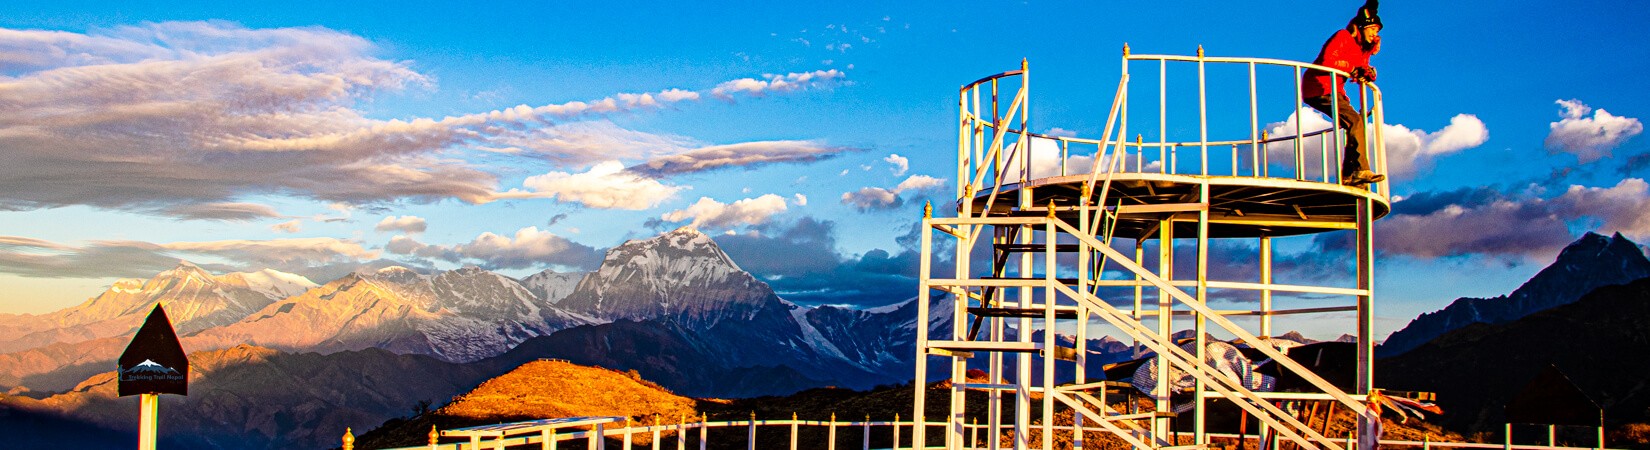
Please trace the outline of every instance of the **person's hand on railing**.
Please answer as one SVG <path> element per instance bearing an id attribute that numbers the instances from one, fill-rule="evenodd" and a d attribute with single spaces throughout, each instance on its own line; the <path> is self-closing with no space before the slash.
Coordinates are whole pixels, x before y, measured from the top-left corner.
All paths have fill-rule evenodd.
<path id="1" fill-rule="evenodd" d="M 1376 81 L 1376 72 L 1375 67 L 1369 66 L 1354 68 L 1351 72 L 1351 76 L 1354 81 L 1361 84 L 1365 84 Z"/>

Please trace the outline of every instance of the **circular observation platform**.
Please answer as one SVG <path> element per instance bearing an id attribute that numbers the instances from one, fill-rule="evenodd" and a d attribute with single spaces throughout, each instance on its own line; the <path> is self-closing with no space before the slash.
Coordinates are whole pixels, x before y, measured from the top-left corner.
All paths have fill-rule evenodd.
<path id="1" fill-rule="evenodd" d="M 1390 213 L 1388 198 L 1365 189 L 1315 181 L 1258 177 L 1188 175 L 1120 172 L 1112 175 L 1106 208 L 1118 210 L 1118 220 L 1113 235 L 1133 238 L 1153 234 L 1163 219 L 1173 220 L 1175 236 L 1196 237 L 1201 185 L 1209 184 L 1209 238 L 1244 238 L 1290 236 L 1356 228 L 1357 202 L 1368 199 L 1371 205 L 1372 221 Z M 1051 201 L 1055 206 L 1057 216 L 1071 223 L 1077 223 L 1082 186 L 1088 181 L 1088 173 L 1033 179 L 1024 183 L 1003 184 L 993 202 L 991 190 L 984 189 L 972 198 L 972 210 L 977 214 L 991 203 L 991 216 L 1045 215 Z M 1016 208 L 1021 189 L 1031 190 L 1033 208 Z M 1103 178 L 1096 181 L 1095 190 L 1101 189 L 1105 184 Z M 1101 194 L 1096 191 L 1091 201 L 1096 201 Z"/>

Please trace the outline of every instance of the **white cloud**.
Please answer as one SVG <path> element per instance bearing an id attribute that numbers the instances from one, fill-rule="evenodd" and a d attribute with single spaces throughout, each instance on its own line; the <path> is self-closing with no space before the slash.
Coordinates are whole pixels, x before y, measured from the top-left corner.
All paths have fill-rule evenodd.
<path id="1" fill-rule="evenodd" d="M 936 188 L 941 186 L 947 180 L 923 175 L 913 175 L 896 186 L 893 191 L 897 193 L 916 190 L 923 190 Z"/>
<path id="2" fill-rule="evenodd" d="M 499 194 L 497 198 L 549 198 L 566 203 L 578 203 L 590 208 L 639 210 L 650 208 L 671 197 L 687 187 L 666 185 L 656 180 L 626 171 L 620 161 L 607 161 L 593 166 L 589 171 L 581 173 L 553 172 L 526 178 L 522 184 L 531 192 L 514 190 Z"/>
<path id="3" fill-rule="evenodd" d="M 374 228 L 376 232 L 383 232 L 396 231 L 409 234 L 415 234 L 424 232 L 427 228 L 427 223 L 425 219 L 415 216 L 408 215 L 399 217 L 393 216 L 385 216 Z"/>
<path id="4" fill-rule="evenodd" d="M 1563 108 L 1560 121 L 1550 123 L 1550 132 L 1545 141 L 1545 146 L 1550 150 L 1574 154 L 1580 163 L 1587 163 L 1611 156 L 1612 150 L 1618 147 L 1628 139 L 1643 132 L 1643 125 L 1638 119 L 1613 115 L 1602 109 L 1594 109 L 1575 99 L 1555 101 Z M 1586 117 L 1590 111 L 1593 117 Z"/>
<path id="5" fill-rule="evenodd" d="M 301 221 L 296 219 L 276 224 L 270 226 L 271 231 L 286 233 L 296 233 L 301 231 Z"/>
<path id="6" fill-rule="evenodd" d="M 877 187 L 865 187 L 856 191 L 843 193 L 840 199 L 842 203 L 863 211 L 893 209 L 904 205 L 904 199 L 901 194 L 913 192 L 919 192 L 931 190 L 941 187 L 947 180 L 923 175 L 912 175 L 892 189 L 888 189 Z"/>
<path id="7" fill-rule="evenodd" d="M 894 176 L 902 176 L 909 170 L 909 161 L 908 159 L 897 154 L 891 154 L 883 159 L 883 161 L 887 162 L 893 166 L 893 172 Z"/>
<path id="8" fill-rule="evenodd" d="M 1391 176 L 1400 179 L 1411 179 L 1430 168 L 1436 158 L 1481 145 L 1487 141 L 1489 134 L 1487 128 L 1476 116 L 1468 114 L 1458 114 L 1452 118 L 1449 125 L 1435 132 L 1429 133 L 1419 129 L 1412 129 L 1400 124 L 1387 125 L 1383 132 L 1387 144 L 1388 170 Z"/>
<path id="9" fill-rule="evenodd" d="M 774 215 L 788 210 L 784 198 L 774 194 L 767 194 L 754 198 L 741 199 L 727 205 L 707 197 L 702 197 L 696 202 L 685 209 L 668 212 L 660 217 L 667 222 L 679 222 L 691 220 L 690 226 L 697 228 L 720 229 L 729 229 L 742 225 L 757 225 L 765 223 Z"/>
<path id="10" fill-rule="evenodd" d="M 863 211 L 868 210 L 893 209 L 903 205 L 903 199 L 893 192 L 887 189 L 876 187 L 865 187 L 857 191 L 844 193 L 840 196 L 842 203 Z"/>
<path id="11" fill-rule="evenodd" d="M 796 193 L 793 201 L 799 206 L 806 206 L 808 202 L 808 198 L 804 194 Z"/>
<path id="12" fill-rule="evenodd" d="M 1386 145 L 1387 167 L 1388 175 L 1396 179 L 1411 179 L 1431 167 L 1436 158 L 1482 145 L 1488 138 L 1488 129 L 1475 115 L 1457 113 L 1443 129 L 1430 133 L 1420 129 L 1413 129 L 1401 124 L 1386 124 L 1383 129 Z M 1338 171 L 1341 163 L 1335 156 L 1337 152 L 1333 141 L 1326 141 L 1326 134 L 1302 139 L 1306 174 L 1308 180 L 1321 177 L 1320 146 L 1328 147 L 1330 171 Z M 1295 157 L 1293 140 L 1266 144 L 1268 163 L 1281 166 L 1291 172 Z M 1267 125 L 1266 130 L 1271 139 L 1291 137 L 1296 133 L 1297 117 L 1292 114 L 1283 121 Z M 1300 120 L 1302 133 L 1311 133 L 1331 127 L 1329 120 L 1315 111 L 1303 108 L 1308 114 Z"/>

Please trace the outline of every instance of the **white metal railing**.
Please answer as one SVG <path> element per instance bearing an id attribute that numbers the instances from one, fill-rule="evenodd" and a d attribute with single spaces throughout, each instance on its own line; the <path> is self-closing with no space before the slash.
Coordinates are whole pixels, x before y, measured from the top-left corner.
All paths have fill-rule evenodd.
<path id="1" fill-rule="evenodd" d="M 1072 165 L 1077 158 L 1091 158 L 1093 171 L 1105 170 L 1129 173 L 1275 178 L 1338 184 L 1344 135 L 1338 128 L 1338 107 L 1325 128 L 1303 131 L 1304 117 L 1317 112 L 1305 105 L 1300 93 L 1302 71 L 1314 69 L 1329 73 L 1335 84 L 1343 84 L 1350 74 L 1334 68 L 1308 63 L 1267 58 L 1211 57 L 1174 55 L 1131 55 L 1125 50 L 1119 88 L 1100 139 L 1042 134 L 1028 130 L 1029 106 L 1023 97 L 1030 86 L 1025 68 L 986 77 L 962 87 L 958 101 L 962 124 L 959 140 L 958 198 L 967 198 L 980 191 L 996 187 L 983 184 L 988 181 L 1013 184 L 1039 178 L 1085 173 Z M 1208 65 L 1240 65 L 1247 68 L 1248 135 L 1210 139 Z M 1130 63 L 1158 62 L 1157 134 L 1154 143 L 1137 134 L 1135 140 L 1128 140 L 1130 77 Z M 1262 84 L 1261 69 L 1286 68 L 1289 75 L 1285 82 L 1291 94 L 1296 125 L 1284 136 L 1269 136 L 1260 119 L 1258 88 Z M 1196 64 L 1198 97 L 1197 137 L 1175 136 L 1169 124 L 1168 80 L 1171 67 L 1182 64 Z M 1380 88 L 1373 82 L 1358 84 L 1358 107 L 1365 123 L 1365 150 L 1373 171 L 1386 174 L 1383 103 Z M 1003 83 L 1019 82 L 1012 101 L 1005 104 L 999 98 Z M 1371 186 L 1371 192 L 1387 197 L 1390 180 Z M 1196 165 L 1181 165 L 1181 161 L 1195 158 Z M 1118 159 L 1107 166 L 1100 160 Z"/>
<path id="2" fill-rule="evenodd" d="M 786 420 L 750 420 L 686 423 L 602 429 L 602 437 L 621 440 L 620 448 L 634 450 L 635 436 L 651 436 L 651 442 L 643 445 L 650 450 L 675 450 L 706 449 L 710 441 L 706 430 L 714 428 L 746 428 L 746 447 L 753 450 L 757 448 L 752 437 L 757 436 L 757 427 L 775 427 L 788 428 L 789 450 L 799 449 L 797 435 L 802 427 L 827 428 L 827 450 L 838 450 L 849 441 L 837 439 L 839 432 L 859 434 L 858 445 L 849 448 L 871 450 L 872 429 L 891 437 L 892 449 L 915 449 L 909 433 L 916 423 L 910 421 L 819 421 L 790 419 Z M 492 440 L 475 445 L 469 442 L 449 443 L 387 449 L 392 450 L 488 450 L 536 444 L 545 449 L 555 449 L 569 443 L 602 441 L 590 439 L 591 431 L 584 430 L 554 434 L 548 442 L 538 435 Z M 1379 440 L 1380 446 L 1432 448 L 1469 448 L 1523 450 L 1603 450 L 1605 447 L 1570 447 L 1551 445 L 1525 445 L 1501 443 L 1389 440 Z M 961 425 L 968 436 L 964 448 L 971 450 L 990 448 L 988 425 L 974 423 Z M 1210 437 L 1258 443 L 1264 442 L 1264 436 L 1259 434 L 1207 433 Z M 1062 433 L 1112 433 L 1109 428 L 1074 425 L 1064 425 L 1059 428 Z M 948 422 L 925 422 L 927 428 L 944 428 Z M 1272 440 L 1271 450 L 1276 450 L 1280 440 Z M 1039 434 L 1040 428 L 1031 428 Z M 932 446 L 922 448 L 944 448 Z"/>

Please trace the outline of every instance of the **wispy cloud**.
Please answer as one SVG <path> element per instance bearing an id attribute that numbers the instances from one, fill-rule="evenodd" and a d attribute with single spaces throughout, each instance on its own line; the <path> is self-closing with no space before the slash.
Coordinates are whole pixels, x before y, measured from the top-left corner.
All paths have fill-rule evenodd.
<path id="1" fill-rule="evenodd" d="M 226 202 L 174 205 L 163 208 L 159 211 L 160 214 L 175 217 L 179 219 L 201 220 L 244 221 L 268 218 L 279 218 L 284 217 L 273 208 L 267 205 L 252 203 Z"/>
<path id="2" fill-rule="evenodd" d="M 734 167 L 752 168 L 772 164 L 813 162 L 831 158 L 856 149 L 830 146 L 815 141 L 759 141 L 734 144 L 710 146 L 675 154 L 657 157 L 629 168 L 629 171 L 656 178 L 665 176 L 710 171 Z"/>
<path id="3" fill-rule="evenodd" d="M 406 236 L 395 236 L 385 248 L 390 253 L 436 259 L 452 262 L 475 262 L 487 269 L 513 269 L 555 266 L 582 268 L 592 268 L 600 262 L 601 256 L 597 250 L 531 226 L 517 230 L 513 237 L 484 232 L 470 242 L 447 246 L 426 244 Z"/>
<path id="4" fill-rule="evenodd" d="M 755 96 L 760 96 L 770 93 L 792 92 L 810 88 L 824 86 L 834 81 L 846 77 L 845 73 L 835 69 L 807 72 L 780 74 L 765 74 L 762 79 L 746 78 L 723 82 L 711 90 L 710 94 L 719 98 L 731 99 L 734 93 Z"/>
<path id="5" fill-rule="evenodd" d="M 374 230 L 378 232 L 387 232 L 394 231 L 409 234 L 423 233 L 427 228 L 427 221 L 420 217 L 408 215 L 406 216 L 387 216 L 375 225 Z"/>
<path id="6" fill-rule="evenodd" d="M 433 86 L 431 79 L 415 71 L 411 63 L 380 58 L 372 44 L 361 37 L 320 27 L 253 29 L 222 22 L 166 22 L 81 32 L 0 29 L 0 69 L 11 75 L 0 82 L 0 151 L 0 208 L 25 209 L 78 205 L 179 215 L 188 218 L 256 218 L 269 212 L 224 207 L 243 195 L 274 194 L 354 204 L 404 200 L 423 202 L 450 199 L 479 203 L 499 198 L 495 169 L 463 160 L 463 149 L 531 154 L 575 168 L 613 158 L 651 158 L 647 148 L 691 148 L 689 139 L 624 130 L 600 120 L 607 116 L 665 109 L 679 102 L 798 91 L 828 84 L 844 77 L 839 71 L 804 72 L 729 81 L 705 91 L 670 89 L 641 93 L 621 93 L 592 100 L 512 108 L 443 117 L 387 120 L 367 118 L 355 105 L 382 93 Z"/>
<path id="7" fill-rule="evenodd" d="M 308 238 L 257 240 L 219 240 L 215 241 L 155 243 L 140 241 L 92 241 L 83 245 L 72 245 L 24 237 L 0 236 L 0 272 L 44 278 L 146 277 L 175 265 L 179 259 L 217 259 L 229 261 L 243 269 L 271 268 L 291 272 L 301 272 L 310 267 L 339 263 L 356 263 L 378 257 L 380 252 L 364 248 L 359 242 L 330 238 Z"/>

